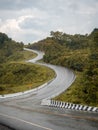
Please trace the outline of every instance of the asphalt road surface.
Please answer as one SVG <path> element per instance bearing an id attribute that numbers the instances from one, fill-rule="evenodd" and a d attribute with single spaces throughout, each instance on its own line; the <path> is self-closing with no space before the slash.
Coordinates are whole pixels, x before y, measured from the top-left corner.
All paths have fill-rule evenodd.
<path id="1" fill-rule="evenodd" d="M 53 69 L 55 71 L 56 75 L 55 79 L 44 87 L 40 89 L 36 90 L 36 92 L 32 92 L 21 96 L 10 98 L 0 99 L 0 123 L 5 125 L 12 129 L 19 130 L 98 130 L 98 113 L 94 113 L 78 111 L 73 111 L 60 108 L 57 108 L 45 106 L 41 106 L 41 103 L 42 99 L 55 97 L 55 96 L 59 94 L 65 90 L 74 82 L 75 76 L 72 71 L 66 68 L 61 67 L 48 64 L 43 64 Z M 34 59 L 28 61 L 34 63 L 43 57 L 44 53 L 34 51 L 39 55 Z M 3 126 L 0 129 L 1 130 Z"/>

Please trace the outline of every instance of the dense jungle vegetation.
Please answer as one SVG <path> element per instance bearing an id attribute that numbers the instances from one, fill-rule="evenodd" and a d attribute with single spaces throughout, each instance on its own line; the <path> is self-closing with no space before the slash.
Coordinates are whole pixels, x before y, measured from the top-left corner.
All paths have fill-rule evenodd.
<path id="1" fill-rule="evenodd" d="M 60 96 L 56 97 L 57 100 L 61 100 L 63 101 L 76 103 L 90 105 L 94 106 L 98 106 L 98 29 L 96 28 L 89 34 L 82 35 L 80 34 L 71 35 L 61 32 L 57 31 L 55 32 L 51 31 L 50 36 L 34 44 L 29 44 L 28 47 L 32 49 L 37 49 L 45 52 L 44 58 L 43 59 L 45 62 L 57 65 L 59 65 L 70 68 L 70 69 L 74 70 L 75 73 L 77 78 L 76 79 L 76 80 L 70 88 L 62 94 Z"/>
<path id="2" fill-rule="evenodd" d="M 22 42 L 20 43 L 14 41 L 5 34 L 4 33 L 0 33 L 0 94 L 14 93 L 17 92 L 28 90 L 36 87 L 46 82 L 54 77 L 54 72 L 48 68 L 38 65 L 36 65 L 24 62 L 24 60 L 31 59 L 29 58 L 33 58 L 37 55 L 33 53 L 28 51 L 24 51 L 23 46 L 24 48 L 24 44 Z"/>

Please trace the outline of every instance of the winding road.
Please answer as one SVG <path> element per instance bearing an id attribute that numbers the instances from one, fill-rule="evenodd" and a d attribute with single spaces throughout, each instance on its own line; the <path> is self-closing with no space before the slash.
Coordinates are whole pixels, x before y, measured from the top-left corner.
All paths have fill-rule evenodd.
<path id="1" fill-rule="evenodd" d="M 46 98 L 52 98 L 58 95 L 69 87 L 75 79 L 75 76 L 72 71 L 66 68 L 58 66 L 47 64 L 37 63 L 42 65 L 47 66 L 51 68 L 55 71 L 56 75 L 56 77 L 44 87 L 40 89 L 36 89 L 36 91 L 32 91 L 28 93 L 19 96 L 15 96 L 7 98 L 0 98 L 0 123 L 3 124 L 4 124 L 13 130 L 98 130 L 98 113 L 94 113 L 78 111 L 66 110 L 66 109 L 50 107 L 46 106 L 41 106 L 41 101 Z M 44 53 L 28 49 L 26 49 L 24 50 L 32 51 L 38 54 L 39 55 L 35 58 L 31 60 L 27 61 L 28 62 L 36 63 L 36 62 L 43 57 Z"/>

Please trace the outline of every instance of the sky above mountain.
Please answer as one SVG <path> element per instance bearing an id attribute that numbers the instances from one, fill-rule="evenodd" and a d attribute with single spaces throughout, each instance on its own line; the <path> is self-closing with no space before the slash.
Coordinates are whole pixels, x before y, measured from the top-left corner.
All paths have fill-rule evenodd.
<path id="1" fill-rule="evenodd" d="M 5 33 L 10 37 L 17 41 L 22 41 L 25 43 L 32 43 L 32 42 L 40 40 L 44 38 L 50 34 L 50 31 L 61 31 L 69 34 L 73 34 L 78 33 L 83 34 L 90 33 L 93 29 L 98 27 L 98 0 L 0 0 L 0 31 Z"/>

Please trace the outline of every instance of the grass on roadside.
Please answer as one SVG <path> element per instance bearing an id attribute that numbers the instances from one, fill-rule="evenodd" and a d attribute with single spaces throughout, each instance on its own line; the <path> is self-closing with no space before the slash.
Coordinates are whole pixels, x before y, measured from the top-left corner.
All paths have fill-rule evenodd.
<path id="1" fill-rule="evenodd" d="M 38 55 L 32 52 L 23 50 L 24 51 L 19 51 L 15 53 L 8 58 L 7 62 L 14 62 L 12 61 L 16 62 L 19 61 L 17 62 L 22 61 L 28 60 L 37 56 Z"/>
<path id="2" fill-rule="evenodd" d="M 82 102 L 82 104 L 84 104 L 83 101 L 80 101 L 82 100 L 78 97 L 82 95 L 81 94 L 80 92 L 82 92 L 78 90 L 81 89 L 80 81 L 81 79 L 81 72 L 76 72 L 76 79 L 72 85 L 65 91 L 61 94 L 55 98 L 53 99 L 58 100 L 68 102 L 76 103 L 77 104 Z"/>
<path id="3" fill-rule="evenodd" d="M 50 80 L 54 77 L 55 74 L 54 71 L 49 68 L 44 66 L 38 65 L 33 64 L 24 62 L 24 60 L 30 59 L 35 57 L 37 55 L 33 53 L 28 51 L 23 51 L 17 54 L 17 56 L 18 58 L 21 54 L 21 57 L 15 60 L 13 59 L 15 58 L 10 57 L 7 63 L 5 63 L 1 65 L 0 66 L 0 93 L 1 95 L 4 94 L 20 92 L 24 92 L 24 91 L 32 89 L 39 86 L 40 85 L 41 85 L 46 82 Z M 15 56 L 16 58 L 16 53 Z"/>
<path id="4" fill-rule="evenodd" d="M 83 86 L 83 74 L 84 73 L 80 72 L 75 71 L 76 76 L 76 80 L 74 82 L 68 89 L 58 96 L 53 99 L 66 102 L 71 102 L 72 103 L 85 105 L 94 106 L 98 107 L 98 103 L 94 102 L 89 102 L 87 103 L 86 99 L 87 100 L 89 96 L 86 95 L 89 93 L 85 93 L 85 90 Z M 95 94 L 95 96 L 96 94 L 97 96 L 98 94 L 97 90 Z M 89 90 L 89 85 L 88 88 Z M 97 97 L 98 100 L 98 96 Z M 91 92 L 92 94 L 92 91 Z M 91 101 L 91 98 L 90 99 Z"/>

